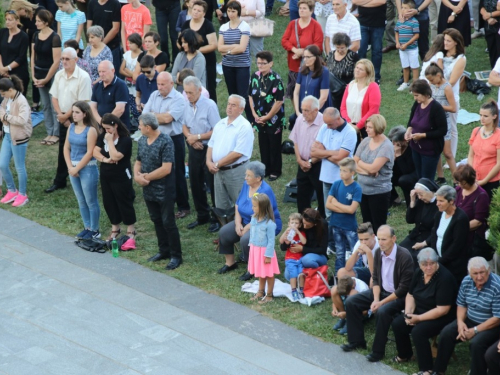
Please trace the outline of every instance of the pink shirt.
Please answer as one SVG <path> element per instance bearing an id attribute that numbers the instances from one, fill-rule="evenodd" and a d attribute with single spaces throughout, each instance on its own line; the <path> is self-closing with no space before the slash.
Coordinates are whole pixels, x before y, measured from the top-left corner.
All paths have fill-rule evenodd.
<path id="1" fill-rule="evenodd" d="M 202 86 L 202 90 L 201 95 L 207 98 L 210 98 L 209 92 L 207 91 L 205 87 Z M 185 92 L 183 90 L 183 95 L 186 100 L 187 102 L 188 100 L 188 98 Z"/>
<path id="2" fill-rule="evenodd" d="M 311 147 L 315 140 L 320 129 L 323 124 L 323 114 L 319 112 L 312 124 L 308 124 L 305 120 L 302 114 L 297 118 L 294 128 L 290 134 L 289 139 L 293 141 L 298 147 L 301 158 L 305 161 L 309 160 L 310 156 Z"/>
<path id="3" fill-rule="evenodd" d="M 381 259 L 382 263 L 381 267 L 382 287 L 386 292 L 391 293 L 395 293 L 394 280 L 394 270 L 395 266 L 397 249 L 397 245 L 395 244 L 389 256 L 386 256 L 384 252 L 381 251 Z"/>

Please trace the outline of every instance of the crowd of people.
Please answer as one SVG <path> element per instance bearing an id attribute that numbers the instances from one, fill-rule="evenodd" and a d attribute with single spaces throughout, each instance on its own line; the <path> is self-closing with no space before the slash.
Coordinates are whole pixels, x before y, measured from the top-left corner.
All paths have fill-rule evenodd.
<path id="1" fill-rule="evenodd" d="M 303 297 L 303 269 L 323 267 L 334 253 L 336 284 L 332 289 L 332 315 L 338 320 L 333 328 L 348 336 L 343 351 L 367 348 L 362 326 L 365 316 L 376 316 L 374 346 L 367 359 L 375 363 L 384 357 L 389 328 L 393 327 L 397 349 L 396 363 L 408 362 L 413 356 L 411 339 L 415 345 L 420 375 L 443 374 L 457 342 L 470 341 L 470 374 L 477 375 L 500 372 L 500 277 L 491 272 L 489 262 L 470 251 L 479 239 L 486 240 L 490 202 L 500 182 L 500 138 L 498 104 L 492 100 L 480 105 L 480 126 L 471 131 L 467 164 L 457 165 L 455 161 L 458 143 L 457 114 L 460 107 L 460 84 L 467 62 L 464 50 L 474 38 L 485 35 L 491 65 L 490 84 L 500 87 L 500 14 L 495 1 L 462 1 L 443 0 L 440 7 L 431 0 L 374 0 L 290 1 L 290 22 L 280 38 L 289 70 L 286 84 L 272 66 L 278 55 L 265 49 L 265 38 L 256 33 L 254 21 L 271 12 L 273 0 L 185 1 L 182 12 L 179 1 L 153 0 L 158 32 L 150 30 L 153 22 L 149 8 L 137 0 L 83 0 L 11 1 L 5 15 L 5 28 L 0 30 L 0 119 L 4 136 L 0 151 L 0 184 L 4 177 L 7 187 L 0 203 L 21 207 L 29 202 L 25 159 L 32 131 L 31 114 L 42 109 L 47 136 L 40 143 L 46 146 L 58 145 L 58 159 L 53 184 L 44 191 L 49 194 L 66 187 L 68 177 L 78 203 L 83 227 L 77 239 L 101 238 L 98 186 L 100 181 L 103 206 L 110 223 L 108 240 L 120 237 L 123 223 L 127 236 L 120 250 L 136 249 L 135 184 L 140 187 L 158 242 L 158 252 L 147 260 L 153 262 L 169 259 L 166 270 L 174 270 L 182 264 L 182 243 L 176 222 L 192 213 L 185 167 L 187 153 L 190 188 L 197 219 L 186 226 L 189 230 L 209 223 L 208 232 L 218 232 L 217 247 L 226 260 L 217 273 L 225 274 L 247 263 L 241 281 L 259 278 L 259 290 L 252 298 L 262 304 L 273 302 L 274 277 L 280 273 L 274 242 L 285 252 L 284 276 L 290 283 L 294 302 Z M 383 54 L 398 49 L 402 68 L 398 91 L 409 90 L 414 98 L 406 126 L 388 127 L 381 110 L 381 69 Z M 289 216 L 285 226 L 271 184 L 282 175 L 281 141 L 289 122 L 297 167 L 297 211 Z M 389 208 L 394 205 L 406 205 L 406 222 L 415 227 L 398 245 L 393 227 L 386 225 Z M 227 103 L 217 103 L 217 51 L 222 57 L 222 70 L 228 93 Z M 437 360 L 432 359 L 429 339 L 440 334 Z M 454 180 L 445 183 L 441 154 L 449 167 Z M 261 160 L 250 161 L 257 136 Z M 285 98 L 291 100 L 290 118 L 285 117 Z M 222 227 L 217 212 L 233 219 Z M 133 140 L 138 141 L 137 155 L 132 166 Z M 17 176 L 17 185 L 9 165 L 13 158 Z M 236 259 L 235 246 L 238 242 L 242 253 Z M 224 106 L 226 117 L 221 119 L 218 108 Z M 317 208 L 312 209 L 312 195 L 316 194 Z M 221 26 L 211 23 L 215 12 Z M 359 207 L 362 225 L 355 219 Z M 30 82 L 32 105 L 27 100 Z"/>

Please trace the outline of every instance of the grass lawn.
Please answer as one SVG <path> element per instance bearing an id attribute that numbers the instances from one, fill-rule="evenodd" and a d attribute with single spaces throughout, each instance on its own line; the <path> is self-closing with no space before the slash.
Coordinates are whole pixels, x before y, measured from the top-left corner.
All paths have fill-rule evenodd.
<path id="1" fill-rule="evenodd" d="M 182 242 L 184 265 L 168 274 L 178 279 L 212 293 L 249 307 L 326 341 L 340 344 L 347 342 L 345 338 L 333 332 L 331 328 L 335 320 L 330 316 L 331 306 L 329 300 L 322 304 L 312 307 L 294 304 L 283 298 L 277 299 L 271 304 L 260 306 L 249 301 L 249 295 L 240 291 L 242 283 L 237 278 L 244 270 L 244 265 L 240 265 L 240 270 L 219 276 L 216 271 L 223 265 L 224 257 L 216 253 L 212 241 L 217 235 L 208 233 L 205 226 L 190 231 L 186 230 L 186 225 L 197 218 L 192 204 L 192 215 L 178 221 Z M 71 187 L 49 195 L 43 192 L 52 183 L 57 163 L 57 146 L 51 147 L 39 145 L 45 134 L 45 130 L 43 125 L 36 127 L 29 146 L 27 156 L 29 205 L 16 209 L 6 206 L 8 210 L 72 237 L 83 228 L 76 199 Z M 381 88 L 383 97 L 381 111 L 387 120 L 389 128 L 401 124 L 406 125 L 413 99 L 409 93 L 396 91 L 395 81 L 400 77 L 400 60 L 396 51 L 383 56 Z M 154 230 L 145 206 L 140 187 L 136 186 L 137 198 L 135 204 L 137 212 L 138 250 L 122 254 L 122 256 L 159 272 L 165 272 L 166 260 L 155 264 L 146 263 L 146 259 L 156 253 L 157 248 Z M 276 21 L 274 36 L 265 40 L 265 48 L 275 53 L 274 69 L 286 79 L 288 71 L 286 53 L 281 46 L 281 37 L 289 20 L 273 14 L 271 18 Z M 284 155 L 283 177 L 270 183 L 277 197 L 281 214 L 285 222 L 289 214 L 297 209 L 295 205 L 282 203 L 286 183 L 295 177 L 297 166 L 293 155 Z M 466 70 L 471 72 L 489 69 L 488 55 L 484 52 L 486 47 L 485 39 L 474 40 L 472 47 L 467 49 L 468 64 Z M 405 223 L 405 208 L 399 207 L 390 210 L 388 224 L 395 226 L 399 241 L 405 237 L 411 227 Z M 448 374 L 465 374 L 468 369 L 468 349 L 466 344 L 457 346 L 457 361 L 451 360 Z M 459 144 L 457 160 L 467 157 L 469 136 L 476 123 L 465 126 L 459 124 Z M 385 362 L 404 373 L 418 372 L 416 361 L 401 365 L 393 364 L 389 359 L 396 355 L 394 342 L 388 342 Z M 471 93 L 463 93 L 461 97 L 461 107 L 471 112 L 478 112 L 481 103 Z M 227 93 L 223 80 L 218 87 L 219 108 L 224 118 Z M 101 228 L 104 237 L 109 234 L 110 225 L 101 203 Z M 367 325 L 366 333 L 368 344 L 372 343 L 374 331 L 373 319 Z M 277 255 L 280 262 L 280 269 L 284 271 L 284 255 L 278 250 Z M 259 148 L 255 142 L 252 160 L 259 160 Z M 286 101 L 287 116 L 292 113 L 291 101 Z M 490 95 L 482 99 L 496 98 L 497 90 L 493 89 Z M 69 247 L 67 251 L 82 251 L 76 247 Z M 290 132 L 284 131 L 285 139 Z M 137 148 L 134 144 L 134 157 Z M 446 178 L 450 181 L 449 171 Z M 218 21 L 213 22 L 218 28 Z M 96 255 L 97 262 L 101 255 Z"/>

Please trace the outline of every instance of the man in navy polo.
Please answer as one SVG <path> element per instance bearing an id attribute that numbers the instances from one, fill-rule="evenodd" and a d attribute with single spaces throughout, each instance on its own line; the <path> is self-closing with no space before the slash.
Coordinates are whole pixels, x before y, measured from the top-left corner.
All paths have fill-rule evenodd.
<path id="1" fill-rule="evenodd" d="M 136 105 L 139 112 L 141 112 L 148 101 L 151 93 L 157 90 L 157 77 L 159 73 L 156 70 L 154 58 L 150 55 L 145 55 L 140 62 L 141 74 L 137 77 L 136 84 Z"/>
<path id="2" fill-rule="evenodd" d="M 98 71 L 101 81 L 94 85 L 91 101 L 91 106 L 93 114 L 98 122 L 101 123 L 102 116 L 107 113 L 111 113 L 117 116 L 126 126 L 130 131 L 130 116 L 128 100 L 129 98 L 129 92 L 126 83 L 115 75 L 115 70 L 113 64 L 107 60 L 103 60 L 98 67 Z"/>

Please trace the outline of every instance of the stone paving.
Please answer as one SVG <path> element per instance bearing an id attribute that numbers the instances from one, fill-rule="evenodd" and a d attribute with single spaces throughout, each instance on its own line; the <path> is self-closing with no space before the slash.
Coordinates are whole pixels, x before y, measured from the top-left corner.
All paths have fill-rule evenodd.
<path id="1" fill-rule="evenodd" d="M 73 239 L 6 211 L 0 210 L 0 321 L 0 374 L 25 375 L 55 374 L 59 375 L 88 374 L 111 375 L 157 374 L 319 374 L 355 375 L 360 374 L 402 374 L 381 363 L 371 364 L 358 353 L 344 354 L 338 346 L 322 341 L 264 316 L 248 308 L 207 293 L 161 273 L 155 272 L 122 258 L 115 259 L 109 254 L 94 254 L 86 252 L 73 245 Z"/>

